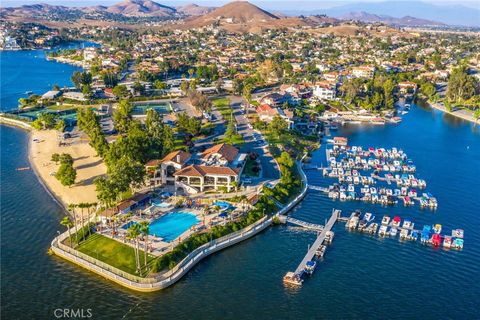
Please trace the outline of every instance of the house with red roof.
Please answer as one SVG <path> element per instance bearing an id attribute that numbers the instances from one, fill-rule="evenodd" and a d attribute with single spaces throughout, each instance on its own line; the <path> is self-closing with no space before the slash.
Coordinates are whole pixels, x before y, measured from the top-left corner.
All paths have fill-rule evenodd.
<path id="1" fill-rule="evenodd" d="M 166 155 L 163 159 L 155 159 L 151 160 L 145 164 L 145 168 L 147 173 L 147 185 L 152 187 L 156 187 L 166 185 L 174 185 L 175 181 L 174 173 L 181 169 L 185 167 L 187 163 L 191 158 L 191 153 L 181 150 L 177 150 Z"/>

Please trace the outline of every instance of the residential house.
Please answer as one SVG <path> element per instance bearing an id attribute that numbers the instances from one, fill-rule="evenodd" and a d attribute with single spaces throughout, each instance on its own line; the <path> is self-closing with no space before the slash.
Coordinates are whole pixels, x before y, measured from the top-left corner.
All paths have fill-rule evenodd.
<path id="1" fill-rule="evenodd" d="M 147 185 L 152 187 L 156 187 L 166 185 L 173 185 L 175 181 L 174 173 L 184 168 L 187 163 L 191 158 L 191 153 L 181 150 L 175 151 L 168 154 L 162 159 L 157 159 L 151 160 L 145 164 L 145 168 L 147 172 Z"/>
<path id="2" fill-rule="evenodd" d="M 196 165 L 190 165 L 174 173 L 176 187 L 182 189 L 187 193 L 196 193 L 211 190 L 218 190 L 221 188 L 226 188 L 227 193 L 231 191 L 235 188 L 239 181 L 241 170 L 237 168 Z"/>
<path id="3" fill-rule="evenodd" d="M 266 104 L 272 107 L 278 107 L 282 106 L 285 102 L 288 102 L 288 98 L 286 95 L 275 92 L 267 95 L 263 97 L 260 101 L 261 104 Z"/>
<path id="4" fill-rule="evenodd" d="M 413 93 L 413 94 L 416 93 L 417 89 L 417 84 L 413 82 L 408 81 L 398 82 L 398 86 L 400 93 L 404 94 Z"/>
<path id="5" fill-rule="evenodd" d="M 375 67 L 371 66 L 361 66 L 357 67 L 354 67 L 352 68 L 351 73 L 354 77 L 359 78 L 373 78 L 375 70 Z"/>
<path id="6" fill-rule="evenodd" d="M 327 81 L 323 81 L 315 83 L 313 91 L 313 95 L 318 98 L 324 100 L 334 100 L 336 97 L 336 87 L 335 83 Z"/>

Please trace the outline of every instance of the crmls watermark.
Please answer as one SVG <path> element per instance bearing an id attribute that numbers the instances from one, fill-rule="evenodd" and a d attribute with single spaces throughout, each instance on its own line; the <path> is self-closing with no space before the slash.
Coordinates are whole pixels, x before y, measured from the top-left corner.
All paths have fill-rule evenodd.
<path id="1" fill-rule="evenodd" d="M 93 314 L 92 313 L 92 309 L 76 309 L 60 308 L 56 308 L 53 313 L 56 319 L 75 319 L 92 318 Z"/>

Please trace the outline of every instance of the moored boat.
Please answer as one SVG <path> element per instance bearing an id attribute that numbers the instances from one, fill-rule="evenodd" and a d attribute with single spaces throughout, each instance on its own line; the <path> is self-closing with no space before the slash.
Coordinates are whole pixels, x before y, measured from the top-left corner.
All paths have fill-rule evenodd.
<path id="1" fill-rule="evenodd" d="M 313 274 L 314 270 L 315 270 L 316 266 L 317 265 L 315 261 L 311 260 L 312 261 L 307 261 L 305 265 L 304 271 L 308 274 Z"/>
<path id="2" fill-rule="evenodd" d="M 440 224 L 436 224 L 433 226 L 433 230 L 436 234 L 440 234 L 442 229 L 442 225 Z"/>
<path id="3" fill-rule="evenodd" d="M 298 286 L 302 285 L 303 281 L 303 279 L 298 275 L 293 272 L 287 272 L 287 273 L 283 278 L 283 282 L 289 284 L 297 285 Z"/>
<path id="4" fill-rule="evenodd" d="M 383 216 L 381 224 L 384 225 L 388 225 L 390 221 L 390 217 L 388 215 L 384 215 L 384 218 Z"/>
<path id="5" fill-rule="evenodd" d="M 452 244 L 452 237 L 450 236 L 444 236 L 443 247 L 446 248 L 450 248 Z"/>
<path id="6" fill-rule="evenodd" d="M 441 243 L 441 238 L 440 234 L 436 233 L 434 234 L 433 235 L 431 241 L 432 246 L 437 247 L 439 247 Z"/>

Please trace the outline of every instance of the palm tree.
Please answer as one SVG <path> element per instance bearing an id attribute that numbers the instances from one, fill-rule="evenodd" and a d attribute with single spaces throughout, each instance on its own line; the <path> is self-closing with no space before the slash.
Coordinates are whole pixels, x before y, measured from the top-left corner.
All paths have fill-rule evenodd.
<path id="1" fill-rule="evenodd" d="M 69 234 L 69 241 L 72 248 L 73 246 L 72 247 L 71 235 L 71 228 L 73 225 L 72 221 L 71 220 L 68 216 L 65 216 L 60 222 L 60 224 L 66 227 L 67 227 Z"/>
<path id="2" fill-rule="evenodd" d="M 69 203 L 68 208 L 72 212 L 74 220 L 73 222 L 75 227 L 75 231 L 76 239 L 78 236 L 77 220 L 76 218 L 76 212 L 75 208 L 78 206 L 75 204 L 70 204 Z"/>
<path id="3" fill-rule="evenodd" d="M 140 223 L 140 230 L 142 234 L 143 236 L 144 234 L 144 264 L 146 268 L 147 262 L 148 242 L 149 231 L 149 227 L 150 223 L 147 221 L 143 221 L 141 222 Z"/>
<path id="4" fill-rule="evenodd" d="M 140 225 L 136 223 L 132 224 L 128 229 L 127 232 L 127 238 L 135 241 L 135 245 L 134 249 L 135 257 L 136 269 L 138 273 L 140 270 L 139 248 L 139 243 L 138 239 L 141 232 L 140 231 Z"/>

